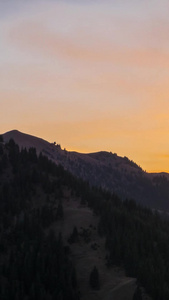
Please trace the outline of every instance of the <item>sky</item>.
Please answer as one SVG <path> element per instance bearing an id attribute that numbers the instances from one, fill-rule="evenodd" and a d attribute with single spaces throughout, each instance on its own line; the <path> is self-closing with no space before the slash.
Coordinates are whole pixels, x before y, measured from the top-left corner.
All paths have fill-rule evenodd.
<path id="1" fill-rule="evenodd" d="M 169 172 L 169 2 L 164 0 L 108 0 L 93 0 L 89 1 L 75 0 L 33 0 L 0 0 L 0 132 L 4 133 L 14 129 L 43 138 L 51 142 L 55 141 L 68 150 L 72 150 L 85 153 L 103 150 L 129 157 L 148 172 Z"/>

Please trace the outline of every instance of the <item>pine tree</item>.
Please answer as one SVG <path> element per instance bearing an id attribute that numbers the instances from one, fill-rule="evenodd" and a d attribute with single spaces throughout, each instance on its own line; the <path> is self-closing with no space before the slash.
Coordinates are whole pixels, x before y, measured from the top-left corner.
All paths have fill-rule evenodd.
<path id="1" fill-rule="evenodd" d="M 57 213 L 56 214 L 58 219 L 63 219 L 64 217 L 64 215 L 62 203 L 60 200 L 57 208 Z"/>
<path id="2" fill-rule="evenodd" d="M 141 290 L 139 286 L 138 285 L 133 296 L 133 300 L 142 300 L 142 294 Z"/>
<path id="3" fill-rule="evenodd" d="M 92 288 L 96 290 L 100 289 L 100 285 L 99 274 L 98 270 L 95 265 L 92 271 L 91 270 L 89 282 L 91 287 Z"/>
<path id="4" fill-rule="evenodd" d="M 3 142 L 3 137 L 4 136 L 0 135 L 0 142 Z"/>

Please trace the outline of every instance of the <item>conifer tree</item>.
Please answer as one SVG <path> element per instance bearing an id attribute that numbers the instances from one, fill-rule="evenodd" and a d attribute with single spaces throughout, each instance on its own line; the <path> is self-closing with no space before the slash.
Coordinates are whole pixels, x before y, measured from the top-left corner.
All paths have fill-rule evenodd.
<path id="1" fill-rule="evenodd" d="M 96 290 L 100 289 L 100 285 L 99 274 L 98 269 L 96 267 L 95 265 L 90 274 L 89 284 L 90 283 L 91 288 L 95 289 Z"/>
<path id="2" fill-rule="evenodd" d="M 139 286 L 138 285 L 133 296 L 133 300 L 142 300 L 142 294 L 141 290 Z"/>

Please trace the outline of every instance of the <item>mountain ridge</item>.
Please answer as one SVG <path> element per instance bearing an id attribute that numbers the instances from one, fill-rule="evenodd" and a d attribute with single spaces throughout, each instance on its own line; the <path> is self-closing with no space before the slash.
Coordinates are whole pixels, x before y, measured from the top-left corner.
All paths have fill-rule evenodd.
<path id="1" fill-rule="evenodd" d="M 46 150 L 41 147 L 44 146 L 48 147 L 53 150 L 54 149 L 58 151 L 59 147 L 61 151 L 75 155 L 85 158 L 86 156 L 90 161 L 90 159 L 94 159 L 100 161 L 104 161 L 105 163 L 105 159 L 111 158 L 113 157 L 114 159 L 118 158 L 119 162 L 123 163 L 132 167 L 139 168 L 137 169 L 142 170 L 142 168 L 135 163 L 131 160 L 130 160 L 125 156 L 123 157 L 119 156 L 115 153 L 110 152 L 106 151 L 91 152 L 87 153 L 83 153 L 75 151 L 68 151 L 65 149 L 61 149 L 60 145 L 55 143 L 51 143 L 39 137 L 25 133 L 23 133 L 20 131 L 15 129 L 2 134 L 3 137 L 5 142 L 9 141 L 11 138 L 15 140 L 19 146 L 20 148 L 25 147 L 31 147 L 35 146 L 38 152 Z"/>
<path id="2" fill-rule="evenodd" d="M 156 209 L 169 212 L 169 174 L 163 172 L 154 174 L 143 171 L 141 167 L 126 157 L 121 157 L 114 153 L 102 151 L 91 153 L 81 153 L 73 151 L 69 151 L 61 149 L 60 145 L 55 143 L 50 143 L 38 137 L 23 133 L 17 130 L 13 130 L 3 134 L 4 141 L 7 142 L 12 138 L 18 144 L 20 148 L 28 148 L 32 147 L 36 148 L 38 154 L 41 152 L 57 164 L 61 164 L 65 169 L 69 171 L 74 175 L 88 182 L 94 186 L 100 186 L 104 189 L 118 194 L 122 199 L 131 198 L 136 200 L 140 204 Z"/>

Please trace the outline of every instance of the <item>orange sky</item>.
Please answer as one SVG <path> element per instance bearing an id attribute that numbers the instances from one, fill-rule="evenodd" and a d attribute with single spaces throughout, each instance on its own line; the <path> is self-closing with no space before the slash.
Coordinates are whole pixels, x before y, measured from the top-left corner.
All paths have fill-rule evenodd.
<path id="1" fill-rule="evenodd" d="M 60 143 L 63 148 L 84 152 L 92 152 L 102 150 L 112 151 L 122 156 L 127 156 L 148 171 L 169 171 L 169 5 L 166 0 L 158 1 L 136 1 L 132 0 L 114 1 L 64 1 L 31 1 L 27 2 L 7 0 L 0 4 L 0 100 L 1 107 L 0 118 L 1 133 L 15 129 L 53 141 Z"/>

